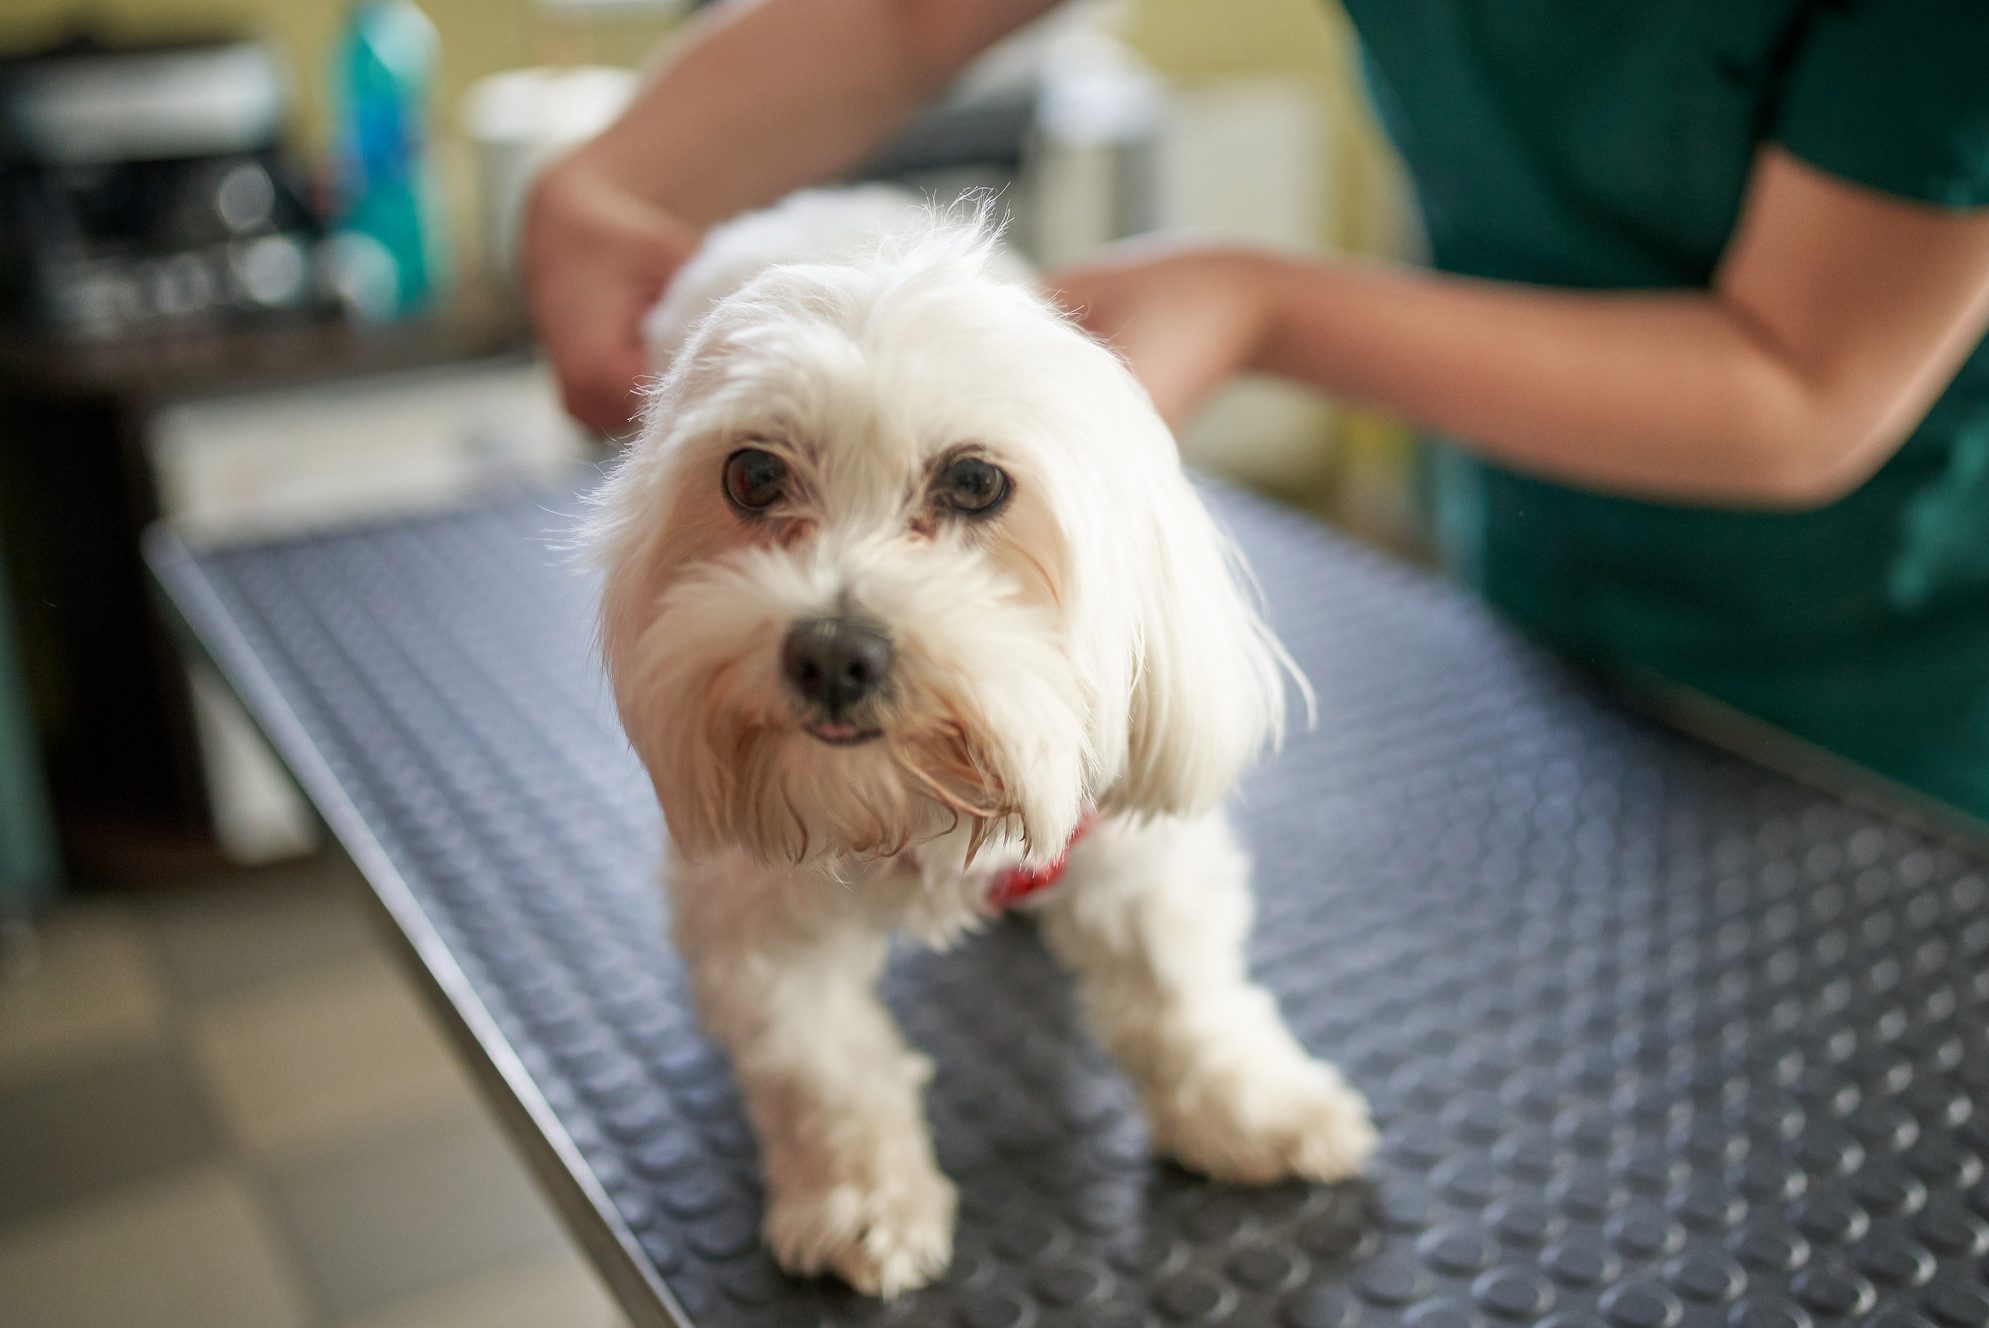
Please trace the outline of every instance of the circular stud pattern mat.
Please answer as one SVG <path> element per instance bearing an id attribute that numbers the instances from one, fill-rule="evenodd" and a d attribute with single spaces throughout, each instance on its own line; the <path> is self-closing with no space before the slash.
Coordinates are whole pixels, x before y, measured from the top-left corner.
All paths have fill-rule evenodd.
<path id="1" fill-rule="evenodd" d="M 1374 1102 L 1385 1140 L 1368 1185 L 1226 1188 L 1150 1162 L 1128 1091 L 1080 1028 L 1069 991 L 1025 923 L 1006 920 L 952 954 L 901 953 L 886 990 L 908 1033 L 939 1065 L 927 1099 L 942 1161 L 962 1192 L 957 1257 L 944 1283 L 887 1305 L 781 1276 L 759 1246 L 754 1148 L 724 1063 L 697 1034 L 663 930 L 657 816 L 590 657 L 590 582 L 560 548 L 573 498 L 194 555 L 161 536 L 152 557 L 170 594 L 378 888 L 575 1226 L 639 1323 L 1131 1328 L 1135 1325 L 1483 1325 L 1980 1328 L 1989 1317 L 1989 868 L 1979 847 L 1901 816 L 1859 809 L 1636 719 L 1502 628 L 1464 596 L 1260 502 L 1213 492 L 1264 581 L 1276 626 L 1319 690 L 1320 721 L 1248 780 L 1239 819 L 1258 861 L 1255 963 L 1307 1045 L 1338 1062 Z"/>

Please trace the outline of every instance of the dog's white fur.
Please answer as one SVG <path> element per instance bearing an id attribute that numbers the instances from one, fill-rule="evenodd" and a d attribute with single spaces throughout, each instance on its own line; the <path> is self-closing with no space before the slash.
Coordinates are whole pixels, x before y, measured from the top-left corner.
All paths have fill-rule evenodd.
<path id="1" fill-rule="evenodd" d="M 1219 1179 L 1342 1178 L 1359 1169 L 1374 1140 L 1363 1100 L 1297 1043 L 1245 968 L 1249 870 L 1220 807 L 1242 769 L 1283 725 L 1286 659 L 1252 607 L 1239 563 L 1182 472 L 1171 435 L 1126 367 L 1035 294 L 981 211 L 934 211 L 882 190 L 805 194 L 714 231 L 651 319 L 663 376 L 640 438 L 604 489 L 594 538 L 607 574 L 601 606 L 602 649 L 628 736 L 651 776 L 673 840 L 674 929 L 708 1030 L 728 1050 L 761 1144 L 767 1187 L 766 1236 L 783 1266 L 887 1295 L 930 1281 L 949 1260 L 955 1191 L 936 1166 L 919 1101 L 931 1065 L 906 1045 L 873 991 L 894 928 L 941 943 L 984 921 L 1000 873 L 1057 857 L 1088 810 L 1100 820 L 1072 849 L 1064 879 L 1027 902 L 1051 947 L 1077 974 L 1092 1022 L 1137 1085 L 1157 1149 Z M 792 622 L 852 611 L 885 628 L 896 648 L 888 693 L 876 705 L 877 741 L 836 747 L 811 736 L 777 661 Z M 932 507 L 929 465 L 964 444 L 1008 472 L 1012 496 L 994 517 L 973 521 Z M 793 488 L 768 516 L 742 516 L 721 493 L 727 456 L 749 445 L 785 459 Z"/>

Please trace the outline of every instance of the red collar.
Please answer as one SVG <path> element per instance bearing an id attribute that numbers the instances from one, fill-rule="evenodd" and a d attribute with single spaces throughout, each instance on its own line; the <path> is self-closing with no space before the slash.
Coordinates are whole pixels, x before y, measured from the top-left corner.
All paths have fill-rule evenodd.
<path id="1" fill-rule="evenodd" d="M 1066 869 L 1070 850 L 1089 832 L 1096 820 L 1096 812 L 1086 812 L 1081 818 L 1062 852 L 1053 860 L 1037 868 L 1014 867 L 1004 872 L 996 878 L 989 891 L 988 902 L 991 911 L 1000 912 L 1024 899 L 1056 884 Z"/>

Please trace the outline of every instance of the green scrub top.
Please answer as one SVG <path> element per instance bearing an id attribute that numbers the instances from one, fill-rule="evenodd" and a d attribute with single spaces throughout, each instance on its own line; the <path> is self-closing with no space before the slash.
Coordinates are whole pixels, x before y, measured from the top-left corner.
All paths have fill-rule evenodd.
<path id="1" fill-rule="evenodd" d="M 1413 179 L 1436 267 L 1484 278 L 1588 289 L 1706 287 L 1736 222 L 1752 157 L 1765 141 L 1848 181 L 1948 209 L 1989 206 L 1989 4 L 1970 0 L 1343 0 L 1362 40 L 1371 96 Z M 1523 476 L 1445 448 L 1435 458 L 1438 536 L 1458 571 L 1503 611 L 1564 650 L 1607 669 L 1653 669 L 1982 817 L 1989 818 L 1989 341 L 1977 348 L 1900 452 L 1854 495 L 1818 511 L 1745 512 L 1609 497 Z"/>

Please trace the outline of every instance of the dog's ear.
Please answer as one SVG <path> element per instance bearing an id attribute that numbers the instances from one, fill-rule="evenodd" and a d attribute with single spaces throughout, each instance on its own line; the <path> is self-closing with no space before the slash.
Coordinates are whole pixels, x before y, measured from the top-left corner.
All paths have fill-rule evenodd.
<path id="1" fill-rule="evenodd" d="M 1238 555 L 1183 475 L 1176 470 L 1158 478 L 1163 490 L 1152 509 L 1151 544 L 1140 575 L 1136 655 L 1128 712 L 1127 765 L 1110 801 L 1124 810 L 1150 814 L 1193 815 L 1216 807 L 1260 750 L 1279 739 L 1285 719 L 1284 683 L 1288 673 L 1303 692 L 1305 684 L 1254 608 L 1254 588 Z"/>
<path id="2" fill-rule="evenodd" d="M 695 726 L 669 722 L 658 713 L 663 700 L 648 630 L 685 546 L 696 547 L 699 531 L 691 530 L 686 538 L 670 538 L 695 522 L 671 519 L 673 488 L 668 459 L 652 420 L 644 435 L 630 447 L 592 497 L 593 509 L 579 543 L 603 577 L 597 607 L 597 649 L 627 741 L 643 766 L 667 815 L 676 852 L 694 858 L 712 846 L 710 820 L 664 800 L 665 787 L 696 786 L 694 781 L 666 778 L 685 762 L 693 747 Z"/>

